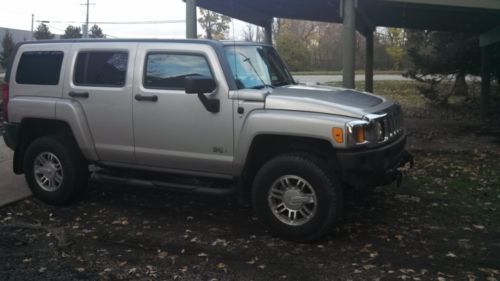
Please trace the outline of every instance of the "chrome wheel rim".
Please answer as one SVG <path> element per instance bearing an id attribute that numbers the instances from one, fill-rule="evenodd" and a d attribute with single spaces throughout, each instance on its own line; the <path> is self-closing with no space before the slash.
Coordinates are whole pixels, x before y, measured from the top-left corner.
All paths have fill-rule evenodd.
<path id="1" fill-rule="evenodd" d="M 314 217 L 317 207 L 317 197 L 314 189 L 310 183 L 301 177 L 293 175 L 286 175 L 277 179 L 272 185 L 268 194 L 268 203 L 272 213 L 280 221 L 291 226 L 300 226 L 310 221 Z"/>
<path id="2" fill-rule="evenodd" d="M 57 156 L 52 153 L 48 152 L 43 152 L 38 155 L 35 159 L 34 164 L 34 176 L 37 183 L 42 189 L 49 192 L 53 192 L 57 190 L 61 187 L 63 180 L 63 172 L 62 165 L 60 161 Z"/>

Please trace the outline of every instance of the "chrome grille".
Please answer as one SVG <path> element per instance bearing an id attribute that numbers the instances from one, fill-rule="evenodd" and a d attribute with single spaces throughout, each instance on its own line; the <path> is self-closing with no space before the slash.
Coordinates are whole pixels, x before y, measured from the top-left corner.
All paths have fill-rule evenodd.
<path id="1" fill-rule="evenodd" d="M 394 106 L 381 112 L 377 112 L 376 114 L 367 116 L 370 122 L 375 122 L 380 124 L 382 128 L 381 132 L 377 136 L 377 141 L 375 142 L 381 143 L 389 141 L 400 135 L 403 131 L 403 116 L 401 108 L 398 104 Z"/>
<path id="2" fill-rule="evenodd" d="M 384 112 L 385 117 L 382 117 L 383 130 L 384 134 L 384 140 L 388 140 L 393 138 L 397 136 L 401 133 L 403 129 L 402 125 L 403 121 L 402 112 L 400 106 L 392 106 L 388 111 Z"/>

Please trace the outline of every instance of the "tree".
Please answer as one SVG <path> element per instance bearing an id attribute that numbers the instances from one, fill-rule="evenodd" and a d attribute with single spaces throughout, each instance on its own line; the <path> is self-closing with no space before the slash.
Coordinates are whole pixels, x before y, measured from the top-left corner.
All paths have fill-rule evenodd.
<path id="1" fill-rule="evenodd" d="M 469 34 L 450 33 L 431 31 L 408 31 L 407 52 L 413 64 L 412 68 L 408 71 L 407 76 L 421 82 L 425 82 L 426 86 L 419 88 L 420 92 L 432 102 L 442 105 L 446 105 L 450 96 L 455 95 L 468 96 L 468 88 L 465 77 L 469 74 L 478 74 L 480 69 L 480 51 L 478 38 Z M 440 83 L 444 81 L 449 81 L 453 79 L 455 80 L 450 89 L 443 89 L 446 85 Z"/>
<path id="2" fill-rule="evenodd" d="M 265 37 L 263 28 L 248 23 L 245 30 L 243 31 L 244 41 L 249 42 L 263 42 Z"/>
<path id="3" fill-rule="evenodd" d="M 205 38 L 210 39 L 214 39 L 221 40 L 226 38 L 226 34 L 229 29 L 229 23 L 231 22 L 231 18 L 227 16 L 219 14 L 209 10 L 204 9 L 200 9 L 201 17 L 198 18 L 198 21 L 204 30 L 205 32 Z"/>
<path id="4" fill-rule="evenodd" d="M 65 33 L 60 37 L 64 39 L 82 38 L 82 36 L 81 29 L 82 28 L 70 25 L 65 29 Z"/>
<path id="5" fill-rule="evenodd" d="M 406 54 L 405 48 L 406 36 L 405 30 L 400 28 L 388 28 L 387 31 L 388 47 L 387 45 L 386 50 L 387 54 L 391 57 L 393 64 L 393 70 L 400 70 L 403 65 L 403 61 Z"/>
<path id="6" fill-rule="evenodd" d="M 91 27 L 89 37 L 92 38 L 105 38 L 105 34 L 104 36 L 102 29 L 97 25 L 95 24 Z"/>
<path id="7" fill-rule="evenodd" d="M 48 26 L 43 23 L 41 23 L 34 32 L 33 37 L 38 40 L 51 39 L 53 39 L 55 35 L 51 33 Z"/>
<path id="8" fill-rule="evenodd" d="M 276 40 L 276 47 L 283 59 L 287 64 L 291 71 L 308 70 L 309 68 L 310 57 L 310 53 L 305 43 L 300 38 L 297 34 L 289 32 L 284 33 L 282 32 Z"/>
<path id="9" fill-rule="evenodd" d="M 12 36 L 8 30 L 6 30 L 6 32 L 2 40 L 1 44 L 3 49 L 1 53 L 0 54 L 0 62 L 1 66 L 5 69 L 7 65 L 8 60 L 10 57 L 14 48 L 15 43 L 14 42 Z"/>

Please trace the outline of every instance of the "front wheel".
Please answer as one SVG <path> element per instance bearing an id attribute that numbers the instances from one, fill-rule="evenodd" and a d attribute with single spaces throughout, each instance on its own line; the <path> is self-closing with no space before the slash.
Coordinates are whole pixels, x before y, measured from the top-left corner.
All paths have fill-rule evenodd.
<path id="1" fill-rule="evenodd" d="M 60 205 L 68 203 L 77 197 L 84 190 L 88 183 L 89 174 L 88 169 L 87 162 L 81 154 L 76 144 L 71 138 L 62 136 L 46 136 L 35 140 L 29 145 L 26 151 L 23 164 L 26 180 L 31 190 L 36 197 L 50 204 Z"/>
<path id="2" fill-rule="evenodd" d="M 254 181 L 252 192 L 253 206 L 258 217 L 276 234 L 286 239 L 303 242 L 313 241 L 322 237 L 340 217 L 343 205 L 342 188 L 333 175 L 326 162 L 312 155 L 299 153 L 281 155 L 266 163 L 259 171 Z"/>

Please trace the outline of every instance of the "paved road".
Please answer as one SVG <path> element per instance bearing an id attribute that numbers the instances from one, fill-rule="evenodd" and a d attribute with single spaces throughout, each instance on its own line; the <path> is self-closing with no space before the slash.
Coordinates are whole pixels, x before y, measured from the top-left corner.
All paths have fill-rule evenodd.
<path id="1" fill-rule="evenodd" d="M 24 180 L 24 177 L 15 175 L 12 170 L 12 152 L 6 146 L 4 142 L 2 137 L 0 135 L 0 207 L 5 205 L 27 197 L 31 195 L 31 193 Z"/>
<path id="2" fill-rule="evenodd" d="M 294 75 L 295 80 L 301 83 L 323 84 L 329 82 L 342 82 L 342 75 Z M 389 74 L 381 74 L 373 76 L 375 81 L 407 81 L 411 79 L 406 78 L 401 75 Z M 356 81 L 365 81 L 365 75 L 356 75 L 355 77 Z"/>

